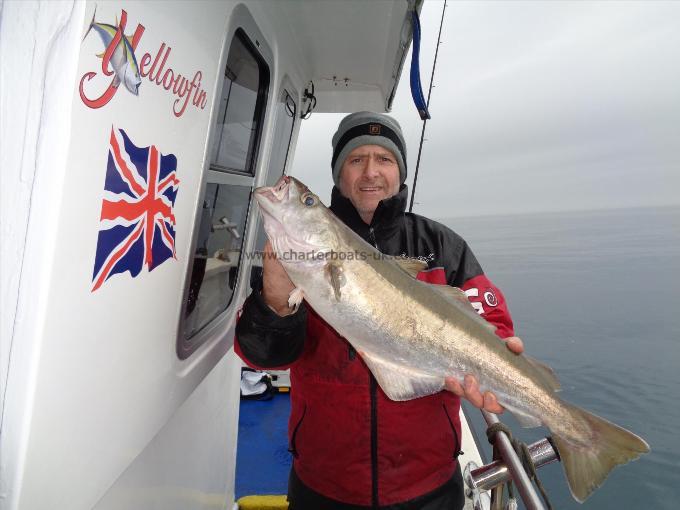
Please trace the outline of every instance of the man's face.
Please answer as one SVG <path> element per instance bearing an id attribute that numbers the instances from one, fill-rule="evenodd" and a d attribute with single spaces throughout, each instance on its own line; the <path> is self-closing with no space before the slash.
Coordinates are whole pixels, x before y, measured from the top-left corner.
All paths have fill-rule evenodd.
<path id="1" fill-rule="evenodd" d="M 350 152 L 346 158 L 340 171 L 339 188 L 342 195 L 349 199 L 366 223 L 370 223 L 379 202 L 396 194 L 400 186 L 400 174 L 397 160 L 392 152 L 379 145 L 363 145 Z"/>

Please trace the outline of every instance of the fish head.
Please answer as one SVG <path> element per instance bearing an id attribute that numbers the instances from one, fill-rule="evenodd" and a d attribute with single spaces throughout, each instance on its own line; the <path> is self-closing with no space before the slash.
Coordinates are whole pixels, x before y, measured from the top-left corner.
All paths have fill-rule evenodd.
<path id="1" fill-rule="evenodd" d="M 274 186 L 256 188 L 254 194 L 264 221 L 264 227 L 275 251 L 284 265 L 289 264 L 314 266 L 323 261 L 323 255 L 338 251 L 340 238 L 336 226 L 337 220 L 314 193 L 309 190 L 301 181 L 289 176 L 282 176 Z"/>
<path id="2" fill-rule="evenodd" d="M 134 95 L 138 95 L 138 90 L 140 85 L 142 81 L 138 71 L 137 67 L 129 62 L 127 62 L 123 68 L 124 83 L 127 89 Z"/>

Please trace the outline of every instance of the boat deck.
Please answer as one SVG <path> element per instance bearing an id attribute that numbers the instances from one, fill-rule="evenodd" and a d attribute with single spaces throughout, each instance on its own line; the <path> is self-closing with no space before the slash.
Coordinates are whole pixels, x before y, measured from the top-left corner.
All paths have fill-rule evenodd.
<path id="1" fill-rule="evenodd" d="M 240 407 L 236 470 L 235 493 L 236 499 L 250 495 L 284 495 L 287 491 L 288 474 L 292 463 L 291 455 L 288 451 L 287 434 L 288 417 L 290 412 L 290 400 L 289 393 L 278 393 L 270 400 L 261 401 L 255 400 L 241 400 Z"/>
<path id="2" fill-rule="evenodd" d="M 292 461 L 287 442 L 287 426 L 290 409 L 290 393 L 278 393 L 270 400 L 241 400 L 240 407 L 236 470 L 235 497 L 241 510 L 286 510 L 285 496 L 287 489 L 288 475 Z M 463 468 L 471 459 L 481 466 L 481 459 L 466 419 L 461 409 L 461 422 L 463 430 L 464 455 L 459 458 Z M 465 508 L 472 508 L 471 501 L 467 500 Z M 279 496 L 274 499 L 268 496 Z"/>

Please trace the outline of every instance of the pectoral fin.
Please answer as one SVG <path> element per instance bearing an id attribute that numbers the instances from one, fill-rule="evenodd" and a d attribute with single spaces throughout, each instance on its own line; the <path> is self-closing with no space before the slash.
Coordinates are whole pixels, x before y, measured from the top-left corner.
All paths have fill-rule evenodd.
<path id="1" fill-rule="evenodd" d="M 297 312 L 301 303 L 304 298 L 304 294 L 301 289 L 296 287 L 290 292 L 288 302 L 289 307 L 293 308 L 293 313 Z"/>
<path id="2" fill-rule="evenodd" d="M 359 350 L 359 353 L 375 377 L 381 388 L 390 399 L 396 401 L 404 401 L 436 393 L 444 389 L 444 378 L 428 374 L 415 369 L 394 363 L 375 354 Z"/>
<path id="3" fill-rule="evenodd" d="M 346 281 L 341 264 L 329 262 L 325 267 L 326 276 L 333 289 L 336 300 L 340 302 L 341 294 L 341 288 L 345 283 Z"/>

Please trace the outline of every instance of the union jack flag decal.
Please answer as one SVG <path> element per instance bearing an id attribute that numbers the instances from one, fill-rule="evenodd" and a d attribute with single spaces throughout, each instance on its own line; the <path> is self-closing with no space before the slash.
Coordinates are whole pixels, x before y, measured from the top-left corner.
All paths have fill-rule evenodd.
<path id="1" fill-rule="evenodd" d="M 145 264 L 150 272 L 169 258 L 176 259 L 175 244 L 175 220 L 173 209 L 178 190 L 179 181 L 176 177 L 177 158 L 172 154 L 162 155 L 155 146 L 142 148 L 135 146 L 123 130 L 112 127 L 111 133 L 107 167 L 93 275 L 93 292 L 113 275 L 129 271 L 132 277 L 137 277 Z"/>

